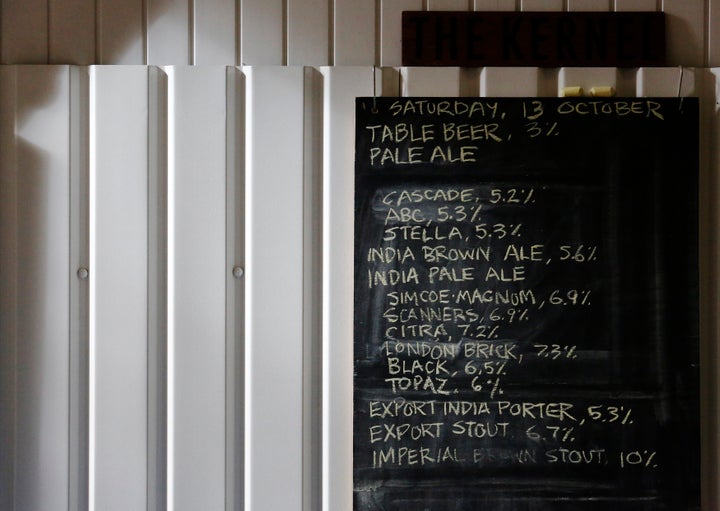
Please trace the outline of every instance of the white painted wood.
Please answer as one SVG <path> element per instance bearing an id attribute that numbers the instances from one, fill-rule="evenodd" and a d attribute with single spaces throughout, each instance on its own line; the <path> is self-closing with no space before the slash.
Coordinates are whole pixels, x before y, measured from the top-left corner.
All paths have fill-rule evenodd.
<path id="1" fill-rule="evenodd" d="M 16 361 L 18 324 L 17 319 L 18 307 L 17 292 L 18 258 L 17 254 L 18 238 L 17 147 L 15 140 L 15 122 L 17 101 L 16 86 L 17 66 L 0 66 L 0 406 L 3 411 L 0 415 L 0 451 L 4 453 L 0 458 L 0 508 L 13 511 L 15 494 L 14 481 L 16 446 L 15 442 L 16 392 L 16 378 L 17 366 Z"/>
<path id="2" fill-rule="evenodd" d="M 303 325 L 303 131 L 304 74 L 302 68 L 252 67 L 247 69 L 246 178 L 246 253 L 247 257 L 246 286 L 246 428 L 245 432 L 246 466 L 245 495 L 247 509 L 269 509 L 300 510 L 302 505 Z"/>
<path id="3" fill-rule="evenodd" d="M 675 65 L 694 66 L 698 67 L 706 65 L 705 53 L 706 49 L 706 0 L 663 0 L 663 10 L 666 15 L 667 65 Z"/>
<path id="4" fill-rule="evenodd" d="M 96 0 L 97 16 L 96 63 L 121 65 L 146 64 L 146 50 L 145 5 L 144 0 Z"/>
<path id="5" fill-rule="evenodd" d="M 15 509 L 22 510 L 53 508 L 67 509 L 69 446 L 69 274 L 69 102 L 69 69 L 64 66 L 25 66 L 16 68 L 16 101 L 14 139 L 16 164 L 17 216 L 16 332 L 15 415 L 15 472 L 14 477 Z"/>
<path id="6" fill-rule="evenodd" d="M 428 10 L 433 11 L 466 11 L 470 10 L 471 4 L 471 0 L 428 0 Z"/>
<path id="7" fill-rule="evenodd" d="M 303 220 L 303 417 L 303 509 L 320 511 L 322 507 L 322 454 L 322 352 L 322 291 L 323 269 L 322 265 L 323 209 L 322 197 L 323 187 L 323 90 L 324 78 L 318 69 L 305 67 L 305 92 L 303 141 L 304 145 Z"/>
<path id="8" fill-rule="evenodd" d="M 614 11 L 641 11 L 645 12 L 657 10 L 657 0 L 614 0 Z"/>
<path id="9" fill-rule="evenodd" d="M 192 13 L 191 9 L 194 3 L 186 0 L 145 0 L 147 5 L 147 63 L 151 65 L 178 65 L 193 64 L 192 59 L 194 55 L 191 20 Z"/>
<path id="10" fill-rule="evenodd" d="M 480 95 L 484 97 L 534 97 L 538 96 L 539 90 L 539 72 L 538 68 L 525 67 L 486 67 L 482 69 L 480 77 Z"/>
<path id="11" fill-rule="evenodd" d="M 401 72 L 402 96 L 457 96 L 460 91 L 460 68 L 454 67 L 402 67 Z"/>
<path id="12" fill-rule="evenodd" d="M 225 396 L 226 228 L 225 224 L 226 170 L 226 68 L 217 66 L 191 67 L 166 67 L 168 78 L 168 298 L 168 511 L 192 511 L 200 509 L 223 509 L 225 501 Z"/>
<path id="13" fill-rule="evenodd" d="M 284 0 L 241 0 L 241 26 L 239 35 L 241 39 L 241 57 L 240 62 L 245 65 L 285 65 L 286 54 L 284 44 L 285 31 L 284 22 Z"/>
<path id="14" fill-rule="evenodd" d="M 352 511 L 353 379 L 353 311 L 354 181 L 355 97 L 373 95 L 372 70 L 366 67 L 348 68 L 324 68 L 325 84 L 324 133 L 324 170 L 323 205 L 325 220 L 323 231 L 323 361 L 323 506 L 323 511 Z"/>
<path id="15" fill-rule="evenodd" d="M 563 11 L 563 0 L 520 0 L 521 11 Z"/>
<path id="16" fill-rule="evenodd" d="M 243 509 L 244 482 L 244 419 L 245 369 L 244 356 L 245 334 L 245 275 L 234 275 L 236 269 L 244 271 L 246 267 L 245 252 L 245 137 L 244 133 L 245 115 L 245 78 L 240 68 L 229 66 L 226 70 L 227 111 L 226 134 L 227 172 L 226 191 L 226 258 L 228 270 L 226 274 L 226 441 L 226 493 L 225 511 L 235 511 Z"/>
<path id="17" fill-rule="evenodd" d="M 322 461 L 322 371 L 323 367 L 322 324 L 323 244 L 323 102 L 324 78 L 317 68 L 305 68 L 304 75 L 305 84 L 303 140 L 304 145 L 303 220 L 303 362 L 303 505 L 302 509 L 320 511 L 322 507 Z"/>
<path id="18" fill-rule="evenodd" d="M 720 66 L 720 0 L 709 0 L 708 4 L 708 8 L 706 16 L 709 21 L 707 44 L 708 52 L 708 60 L 706 64 L 707 67 L 716 67 Z"/>
<path id="19" fill-rule="evenodd" d="M 333 58 L 331 63 L 338 66 L 374 65 L 376 61 L 376 0 L 334 0 L 333 47 Z M 400 24 L 394 26 L 398 34 L 400 33 Z M 383 4 L 387 2 L 383 0 Z"/>
<path id="20" fill-rule="evenodd" d="M 89 253 L 89 144 L 90 72 L 88 66 L 72 66 L 70 70 L 70 241 L 69 273 L 70 277 L 70 309 L 69 414 L 69 510 L 88 510 L 89 410 L 89 281 L 78 277 L 78 268 L 90 268 Z"/>
<path id="21" fill-rule="evenodd" d="M 474 0 L 474 11 L 516 11 L 516 0 Z"/>
<path id="22" fill-rule="evenodd" d="M 147 397 L 148 407 L 147 430 L 148 471 L 147 478 L 147 510 L 165 510 L 167 497 L 167 328 L 168 324 L 167 303 L 167 263 L 168 259 L 167 244 L 167 206 L 168 196 L 167 173 L 168 147 L 167 140 L 167 76 L 162 69 L 152 66 L 148 68 L 148 270 L 148 326 L 147 373 L 148 386 Z"/>
<path id="23" fill-rule="evenodd" d="M 418 11 L 423 10 L 423 0 L 381 0 L 380 7 L 380 66 L 393 66 L 397 67 L 402 65 L 402 46 L 401 41 L 402 11 Z"/>
<path id="24" fill-rule="evenodd" d="M 90 402 L 90 511 L 108 511 L 146 508 L 147 476 L 147 351 L 148 309 L 147 228 L 148 182 L 147 164 L 148 72 L 146 67 L 102 66 L 91 70 L 90 143 Z"/>
<path id="25" fill-rule="evenodd" d="M 236 38 L 237 18 L 236 0 L 202 0 L 193 3 L 194 7 L 194 25 L 193 29 L 194 45 L 194 56 L 192 62 L 197 65 L 233 65 L 237 64 L 236 49 Z"/>
<path id="26" fill-rule="evenodd" d="M 584 96 L 589 96 L 590 92 L 593 87 L 612 87 L 617 93 L 618 87 L 618 68 L 566 68 L 560 68 L 558 76 L 558 88 L 557 92 L 559 96 L 564 87 L 582 87 Z"/>
<path id="27" fill-rule="evenodd" d="M 678 67 L 672 68 L 662 67 L 664 68 L 642 68 L 638 69 L 637 78 L 637 86 L 636 95 L 639 97 L 682 97 L 697 95 L 696 85 L 695 70 L 690 68 L 682 69 Z"/>
<path id="28" fill-rule="evenodd" d="M 568 11 L 607 11 L 611 10 L 612 4 L 612 0 L 568 0 Z"/>
<path id="29" fill-rule="evenodd" d="M 83 64 L 87 65 L 95 63 L 95 0 L 48 0 L 49 29 L 49 62 L 61 64 Z"/>
<path id="30" fill-rule="evenodd" d="M 330 55 L 329 44 L 330 40 L 329 13 L 329 4 L 327 0 L 288 0 L 287 46 L 288 64 L 293 65 L 319 66 L 328 64 Z"/>
<path id="31" fill-rule="evenodd" d="M 514 10 L 518 4 L 525 10 L 562 10 L 564 3 L 569 11 L 605 10 L 630 11 L 656 11 L 658 6 L 668 14 L 669 63 L 690 66 L 717 65 L 720 60 L 715 42 L 720 27 L 720 17 L 716 16 L 717 0 L 550 0 L 394 0 L 379 1 L 381 34 L 379 47 L 375 48 L 376 1 L 372 0 L 333 0 L 332 10 L 324 0 L 242 0 L 211 0 L 190 3 L 180 0 L 1 0 L 0 62 L 13 63 L 142 64 L 146 61 L 156 64 L 215 64 L 232 65 L 240 61 L 251 63 L 320 65 L 332 61 L 335 65 L 373 64 L 377 55 L 382 66 L 399 66 L 399 24 L 393 21 L 408 3 L 411 9 L 422 9 L 424 5 L 433 10 Z M 247 50 L 242 58 L 238 58 L 236 50 L 240 37 Z M 239 18 L 245 27 L 239 31 Z M 334 14 L 329 23 L 328 11 Z M 241 5 L 244 15 L 238 14 Z"/>
<path id="32" fill-rule="evenodd" d="M 5 64 L 46 64 L 48 60 L 48 29 L 47 0 L 0 0 L 0 63 Z"/>
<path id="33" fill-rule="evenodd" d="M 0 180 L 2 184 L 0 214 L 0 277 L 0 317 L 1 391 L 0 400 L 4 408 L 0 425 L 2 433 L 3 460 L 0 464 L 0 484 L 5 494 L 0 499 L 6 509 L 42 509 L 48 506 L 67 510 L 69 447 L 69 274 L 69 181 L 70 151 L 69 114 L 70 110 L 69 71 L 68 67 L 42 66 L 8 67 L 0 70 Z"/>

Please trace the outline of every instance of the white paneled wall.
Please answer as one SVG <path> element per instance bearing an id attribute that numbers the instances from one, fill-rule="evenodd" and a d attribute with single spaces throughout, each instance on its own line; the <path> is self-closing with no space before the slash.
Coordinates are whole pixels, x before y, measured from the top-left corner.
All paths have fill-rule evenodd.
<path id="1" fill-rule="evenodd" d="M 147 434 L 148 412 L 148 315 L 158 313 L 149 308 L 148 297 L 148 69 L 142 66 L 93 67 L 90 75 L 89 190 L 90 204 L 89 233 L 91 245 L 88 273 L 90 286 L 89 389 L 89 453 L 90 509 L 103 510 L 141 509 L 146 507 L 148 453 Z"/>
<path id="2" fill-rule="evenodd" d="M 408 68 L 265 66 L 4 66 L 0 68 L 0 331 L 0 508 L 7 511 L 228 510 L 350 511 L 352 487 L 352 335 L 354 98 L 385 90 L 415 95 L 556 95 L 563 86 L 612 86 L 631 96 L 701 95 L 703 111 L 701 189 L 701 309 L 704 360 L 718 360 L 718 169 L 720 165 L 719 73 L 704 69 L 654 68 L 640 70 L 501 68 L 475 70 Z M 705 510 L 718 507 L 718 372 L 712 363 L 703 365 L 704 493 Z"/>
<path id="3" fill-rule="evenodd" d="M 720 215 L 720 70 L 720 0 L 138 0 L 0 0 L 0 143 L 0 511 L 352 511 L 352 337 L 354 101 L 357 96 L 556 96 L 566 87 L 610 86 L 623 96 L 701 96 L 700 246 L 703 434 L 703 510 L 720 509 L 720 380 L 718 370 Z M 401 11 L 422 10 L 473 10 L 666 11 L 669 67 L 640 69 L 590 68 L 401 68 Z"/>
<path id="4" fill-rule="evenodd" d="M 0 130 L 2 158 L 0 220 L 2 235 L 0 242 L 0 296 L 2 307 L 0 311 L 2 409 L 0 413 L 3 446 L 0 464 L 2 472 L 1 497 L 4 507 L 13 502 L 17 509 L 42 509 L 52 502 L 68 502 L 71 477 L 69 463 L 71 433 L 69 429 L 71 401 L 76 397 L 70 395 L 70 291 L 73 275 L 70 258 L 70 111 L 70 70 L 67 66 L 53 67 L 3 67 L 0 73 Z"/>
<path id="5" fill-rule="evenodd" d="M 192 2 L 179 0 L 0 0 L 0 64 L 47 63 L 53 64 L 248 65 L 367 65 L 400 66 L 400 13 L 404 10 L 491 10 L 650 11 L 661 10 L 667 13 L 668 43 L 668 65 L 720 67 L 720 25 L 718 13 L 720 0 L 207 0 Z"/>
<path id="6" fill-rule="evenodd" d="M 168 83 L 168 167 L 167 207 L 168 221 L 168 258 L 167 417 L 167 508 L 177 510 L 222 509 L 225 501 L 225 432 L 226 386 L 225 363 L 226 339 L 226 153 L 226 71 L 223 66 L 166 68 Z"/>

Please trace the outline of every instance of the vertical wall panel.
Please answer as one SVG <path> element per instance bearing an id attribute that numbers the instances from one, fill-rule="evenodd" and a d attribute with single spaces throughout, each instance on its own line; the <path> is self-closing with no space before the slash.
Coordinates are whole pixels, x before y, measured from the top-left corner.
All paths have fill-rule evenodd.
<path id="1" fill-rule="evenodd" d="M 193 52 L 192 29 L 192 13 L 191 9 L 194 3 L 187 0 L 146 0 L 147 4 L 147 63 L 157 65 L 175 65 L 192 64 Z"/>
<path id="2" fill-rule="evenodd" d="M 167 177 L 167 75 L 158 67 L 148 67 L 148 268 L 148 390 L 147 394 L 148 408 L 148 462 L 147 489 L 148 511 L 166 510 L 167 482 L 166 476 L 167 462 L 167 258 L 167 198 L 168 194 Z"/>
<path id="3" fill-rule="evenodd" d="M 521 10 L 524 11 L 563 11 L 563 0 L 520 0 Z"/>
<path id="4" fill-rule="evenodd" d="M 708 39 L 706 43 L 708 50 L 708 61 L 705 65 L 709 67 L 715 67 L 720 66 L 720 0 L 709 0 L 706 16 L 709 21 Z"/>
<path id="5" fill-rule="evenodd" d="M 16 94 L 16 82 L 17 68 L 12 66 L 0 66 L 0 411 L 0 452 L 4 453 L 0 458 L 0 509 L 14 510 L 14 464 L 16 448 L 15 442 L 16 386 L 17 310 L 18 312 L 17 291 L 18 260 L 17 255 L 18 235 L 17 160 L 15 138 L 15 123 L 17 99 Z"/>
<path id="6" fill-rule="evenodd" d="M 372 69 L 364 68 L 327 68 L 323 70 L 325 76 L 324 123 L 324 196 L 323 203 L 325 222 L 324 228 L 323 279 L 323 359 L 324 401 L 323 436 L 323 511 L 352 511 L 352 506 L 353 352 L 353 301 L 352 288 L 354 263 L 353 258 L 354 183 L 355 97 L 373 95 Z"/>
<path id="7" fill-rule="evenodd" d="M 0 61 L 4 64 L 44 64 L 48 62 L 48 0 L 0 0 L 0 48 L 1 52 Z"/>
<path id="8" fill-rule="evenodd" d="M 474 9 L 477 11 L 516 11 L 516 0 L 474 0 Z"/>
<path id="9" fill-rule="evenodd" d="M 69 447 L 69 298 L 70 194 L 70 81 L 68 68 L 51 66 L 7 66 L 0 71 L 0 179 L 2 183 L 0 213 L 0 259 L 1 268 L 0 352 L 2 356 L 0 381 L 3 454 L 0 466 L 3 508 L 22 510 L 53 508 L 67 510 Z"/>
<path id="10" fill-rule="evenodd" d="M 333 31 L 333 55 L 332 64 L 340 66 L 373 65 L 376 61 L 376 23 L 377 17 L 375 0 L 332 0 L 334 4 Z M 394 29 L 399 33 L 400 29 L 399 23 Z M 406 0 L 395 0 L 395 4 Z M 387 0 L 383 0 L 382 4 L 387 3 Z"/>
<path id="11" fill-rule="evenodd" d="M 283 0 L 242 0 L 241 25 L 239 36 L 241 40 L 240 48 L 241 52 L 241 63 L 245 65 L 281 65 L 285 63 L 285 16 Z"/>
<path id="12" fill-rule="evenodd" d="M 402 92 L 402 96 L 456 96 L 459 94 L 461 81 L 460 68 L 454 67 L 403 67 L 401 70 Z"/>
<path id="13" fill-rule="evenodd" d="M 635 95 L 639 97 L 682 97 L 691 96 L 697 94 L 695 84 L 695 72 L 691 69 L 667 68 L 639 68 L 637 76 L 637 87 Z"/>
<path id="14" fill-rule="evenodd" d="M 470 10 L 470 0 L 428 0 L 428 10 L 435 11 L 465 11 Z"/>
<path id="15" fill-rule="evenodd" d="M 198 65 L 233 65 L 237 64 L 236 49 L 236 33 L 237 23 L 236 0 L 202 0 L 194 3 L 194 54 L 192 62 Z"/>
<path id="16" fill-rule="evenodd" d="M 401 25 L 401 19 L 402 11 L 409 10 L 423 10 L 423 0 L 381 0 L 380 15 L 380 66 L 402 66 Z"/>
<path id="17" fill-rule="evenodd" d="M 700 66 L 706 65 L 705 61 L 706 45 L 705 35 L 706 29 L 706 0 L 663 0 L 663 9 L 666 14 L 666 21 L 667 61 L 669 65 Z"/>
<path id="18" fill-rule="evenodd" d="M 49 63 L 77 64 L 95 64 L 95 0 L 49 0 Z"/>
<path id="19" fill-rule="evenodd" d="M 323 208 L 323 77 L 319 70 L 305 67 L 305 93 L 303 139 L 304 146 L 303 245 L 303 385 L 303 511 L 322 511 L 322 411 L 322 318 L 322 294 L 323 272 L 322 264 Z"/>
<path id="20" fill-rule="evenodd" d="M 225 506 L 225 396 L 226 230 L 225 218 L 226 210 L 226 71 L 224 67 L 167 67 L 169 108 L 168 211 L 168 478 L 168 507 L 169 511 L 221 510 Z"/>
<path id="21" fill-rule="evenodd" d="M 245 255 L 245 136 L 244 132 L 245 112 L 245 78 L 239 68 L 230 67 L 226 69 L 227 87 L 227 131 L 226 135 L 227 145 L 226 228 L 227 243 L 226 306 L 226 473 L 226 511 L 237 511 L 243 509 L 244 479 L 244 396 L 245 364 L 244 360 L 245 324 L 245 285 L 244 270 L 246 266 Z"/>
<path id="22" fill-rule="evenodd" d="M 487 67 L 482 70 L 480 80 L 480 95 L 484 97 L 533 97 L 538 95 L 539 87 L 539 72 L 538 68 L 523 67 Z"/>
<path id="23" fill-rule="evenodd" d="M 147 422 L 148 244 L 147 218 L 148 202 L 148 130 L 148 72 L 146 67 L 93 67 L 91 77 L 91 93 L 90 230 L 91 234 L 90 281 L 90 511 L 146 510 L 147 468 Z"/>
<path id="24" fill-rule="evenodd" d="M 288 0 L 287 43 L 288 65 L 303 65 L 312 66 L 327 65 L 330 57 L 329 52 L 330 32 L 329 21 L 329 0 Z"/>
<path id="25" fill-rule="evenodd" d="M 655 11 L 657 7 L 657 0 L 614 0 L 614 10 L 619 11 Z"/>
<path id="26" fill-rule="evenodd" d="M 88 467 L 89 453 L 88 449 L 89 423 L 89 284 L 87 279 L 80 278 L 78 271 L 82 268 L 89 269 L 89 115 L 90 102 L 89 79 L 89 66 L 75 66 L 70 68 L 70 256 L 68 272 L 70 276 L 70 333 L 69 392 L 70 396 L 69 417 L 69 511 L 84 511 L 88 509 Z"/>
<path id="27" fill-rule="evenodd" d="M 606 11 L 610 10 L 612 4 L 612 0 L 568 0 L 568 11 Z"/>
<path id="28" fill-rule="evenodd" d="M 66 509 L 68 500 L 69 422 L 69 226 L 69 98 L 69 68 L 50 66 L 17 67 L 17 98 L 15 124 L 17 199 L 17 307 L 15 469 L 15 504 L 17 510 Z"/>
<path id="29" fill-rule="evenodd" d="M 96 64 L 146 64 L 146 46 L 145 5 L 144 0 L 96 0 L 97 15 Z"/>
<path id="30" fill-rule="evenodd" d="M 246 503 L 246 509 L 278 509 L 299 511 L 302 505 L 303 327 L 303 132 L 304 74 L 302 68 L 253 67 L 247 70 L 246 181 L 247 318 L 246 335 Z"/>

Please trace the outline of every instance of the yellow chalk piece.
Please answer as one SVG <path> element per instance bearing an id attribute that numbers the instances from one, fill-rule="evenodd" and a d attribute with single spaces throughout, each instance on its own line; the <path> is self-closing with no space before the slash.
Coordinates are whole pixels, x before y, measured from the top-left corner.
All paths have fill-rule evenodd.
<path id="1" fill-rule="evenodd" d="M 590 90 L 590 95 L 594 97 L 611 97 L 615 96 L 615 89 L 610 86 L 600 86 L 598 87 L 592 87 Z"/>
<path id="2" fill-rule="evenodd" d="M 583 95 L 583 91 L 582 87 L 578 86 L 572 86 L 570 87 L 563 87 L 560 93 L 560 97 L 579 97 Z"/>

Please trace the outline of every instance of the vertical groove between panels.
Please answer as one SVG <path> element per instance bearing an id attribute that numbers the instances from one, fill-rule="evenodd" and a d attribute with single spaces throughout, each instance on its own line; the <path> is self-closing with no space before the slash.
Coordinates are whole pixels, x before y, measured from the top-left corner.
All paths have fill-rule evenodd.
<path id="1" fill-rule="evenodd" d="M 226 149 L 228 158 L 227 217 L 227 243 L 228 271 L 227 330 L 226 348 L 228 357 L 226 361 L 227 372 L 226 377 L 227 396 L 226 411 L 228 416 L 226 434 L 227 441 L 226 458 L 226 511 L 237 511 L 244 509 L 243 492 L 244 470 L 244 426 L 244 412 L 242 404 L 244 400 L 244 387 L 243 380 L 245 372 L 244 363 L 244 277 L 236 278 L 229 269 L 237 264 L 242 270 L 245 266 L 244 255 L 244 145 L 242 142 L 244 130 L 244 75 L 236 68 L 228 68 L 227 117 L 227 142 Z"/>
<path id="2" fill-rule="evenodd" d="M 234 511 L 241 508 L 241 494 L 239 490 L 242 480 L 242 467 L 237 463 L 242 452 L 237 432 L 241 432 L 242 411 L 238 404 L 242 389 L 239 376 L 245 373 L 237 359 L 241 352 L 240 338 L 242 315 L 242 280 L 234 276 L 234 269 L 236 265 L 242 268 L 241 244 L 242 240 L 241 226 L 242 222 L 241 207 L 242 201 L 240 168 L 241 162 L 242 144 L 237 143 L 239 139 L 241 117 L 240 112 L 240 77 L 237 69 L 229 67 L 226 73 L 226 248 L 226 268 L 225 365 L 226 372 L 225 431 L 226 448 L 225 453 L 225 511 Z"/>
<path id="3" fill-rule="evenodd" d="M 147 501 L 149 511 L 164 511 L 166 507 L 166 490 L 167 482 L 166 471 L 167 387 L 166 383 L 167 367 L 166 351 L 167 343 L 167 249 L 167 196 L 166 133 L 167 129 L 166 114 L 167 97 L 165 75 L 159 67 L 151 66 L 148 70 L 148 164 L 147 230 L 148 260 L 148 367 L 148 410 Z"/>
<path id="4" fill-rule="evenodd" d="M 323 148 L 322 105 L 323 98 L 322 77 L 316 68 L 306 68 L 304 82 L 304 125 L 303 148 L 304 153 L 303 212 L 303 276 L 302 280 L 303 298 L 303 358 L 302 371 L 303 391 L 302 404 L 303 422 L 302 475 L 303 497 L 302 510 L 307 511 L 320 510 L 321 500 L 322 446 L 320 433 L 322 422 L 322 383 L 318 363 L 322 354 L 322 313 L 320 305 L 322 301 L 322 183 Z"/>
<path id="5" fill-rule="evenodd" d="M 96 397 L 95 352 L 95 279 L 94 275 L 89 279 L 89 324 L 88 347 L 88 399 L 89 405 L 88 418 L 88 511 L 95 511 L 95 489 L 96 451 L 95 447 L 96 423 L 96 416 L 95 401 Z M 96 201 L 95 179 L 96 113 L 97 106 L 96 102 L 97 72 L 91 69 L 90 80 L 89 123 L 89 239 L 89 258 L 90 270 L 94 273 L 96 257 L 95 249 Z"/>
<path id="6" fill-rule="evenodd" d="M 88 310 L 87 282 L 77 278 L 77 269 L 88 267 L 88 178 L 89 116 L 88 109 L 89 87 L 87 67 L 71 67 L 70 72 L 70 211 L 69 219 L 70 233 L 69 245 L 70 263 L 68 270 L 70 297 L 70 308 L 69 407 L 69 441 L 68 472 L 69 476 L 68 503 L 69 511 L 87 511 L 88 468 L 87 464 L 88 454 L 88 334 L 87 326 Z"/>

